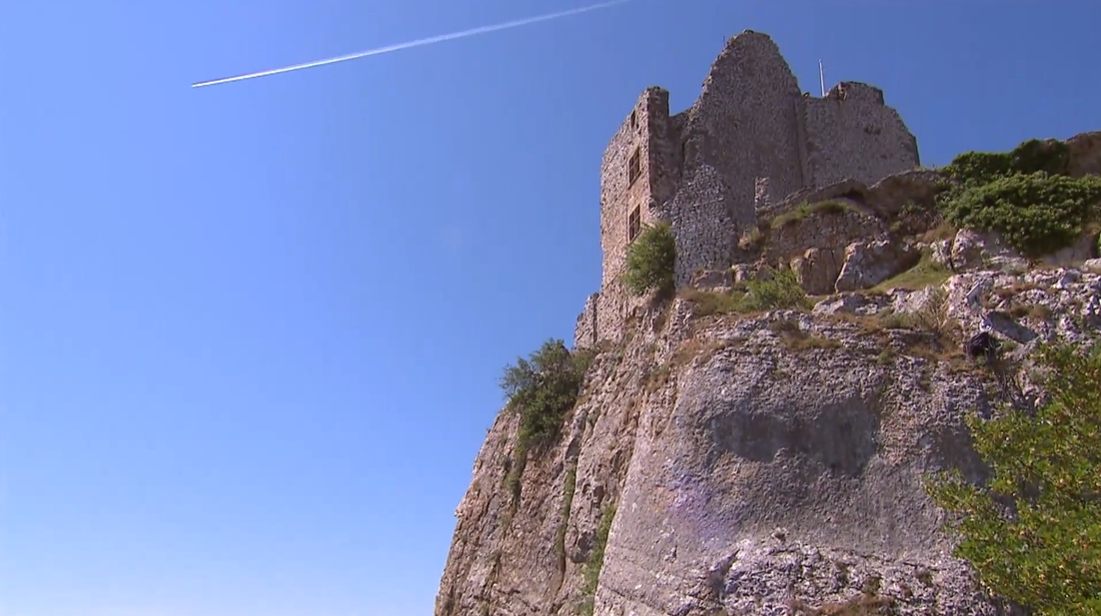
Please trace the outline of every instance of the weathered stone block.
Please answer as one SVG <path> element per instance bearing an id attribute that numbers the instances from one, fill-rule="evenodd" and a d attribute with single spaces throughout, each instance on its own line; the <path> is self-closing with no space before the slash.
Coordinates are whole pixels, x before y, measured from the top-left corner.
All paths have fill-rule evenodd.
<path id="1" fill-rule="evenodd" d="M 835 284 L 836 292 L 851 291 L 870 288 L 914 266 L 920 258 L 920 253 L 912 246 L 885 240 L 868 242 L 857 242 L 846 247 L 845 260 Z"/>

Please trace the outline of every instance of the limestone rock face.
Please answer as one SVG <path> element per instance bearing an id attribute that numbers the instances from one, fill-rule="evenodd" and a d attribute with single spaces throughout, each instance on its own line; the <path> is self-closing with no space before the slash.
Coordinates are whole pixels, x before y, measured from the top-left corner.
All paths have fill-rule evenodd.
<path id="1" fill-rule="evenodd" d="M 587 601 L 597 616 L 785 615 L 801 604 L 815 608 L 857 600 L 884 602 L 898 615 L 1006 614 L 977 589 L 966 565 L 952 557 L 953 540 L 940 530 L 945 517 L 924 494 L 920 479 L 931 470 L 957 468 L 974 481 L 984 480 L 984 466 L 970 446 L 964 416 L 991 413 L 997 398 L 1012 395 L 1015 402 L 1035 404 L 1044 395 L 1027 381 L 1027 363 L 1020 366 L 1017 392 L 1006 392 L 986 370 L 966 360 L 952 345 L 930 354 L 930 332 L 875 320 L 888 312 L 935 315 L 936 327 L 971 335 L 985 319 L 1003 339 L 1018 338 L 1017 357 L 1025 357 L 1038 341 L 1058 337 L 1079 343 L 1101 328 L 1101 274 L 1065 267 L 1015 274 L 987 269 L 955 275 L 939 288 L 862 296 L 852 292 L 830 297 L 808 312 L 778 311 L 752 317 L 694 316 L 694 305 L 683 298 L 640 315 L 619 345 L 607 345 L 597 354 L 559 443 L 529 459 L 517 483 L 510 481 L 518 423 L 507 410 L 499 416 L 475 462 L 472 484 L 456 511 L 457 524 L 436 604 L 435 616 L 523 616 L 580 614 Z M 601 517 L 612 513 L 601 569 L 588 562 L 599 548 Z"/>
<path id="2" fill-rule="evenodd" d="M 821 295 L 831 293 L 834 289 L 836 280 L 842 269 L 843 261 L 839 254 L 843 252 L 840 248 L 808 248 L 803 255 L 792 260 L 791 267 L 800 283 L 807 293 L 813 295 Z"/>
<path id="3" fill-rule="evenodd" d="M 844 264 L 835 282 L 835 289 L 839 292 L 850 291 L 870 288 L 913 266 L 922 256 L 914 246 L 883 240 L 867 242 L 856 242 L 846 247 Z"/>
<path id="4" fill-rule="evenodd" d="M 1007 244 L 997 232 L 988 232 L 984 233 L 965 228 L 959 230 L 951 240 L 942 240 L 933 247 L 933 257 L 935 261 L 960 269 L 969 269 L 987 267 L 1016 269 L 1022 271 L 1029 268 L 1030 262 Z M 1085 233 L 1076 242 L 1060 250 L 1043 256 L 1038 260 L 1040 264 L 1047 266 L 1072 266 L 1083 263 L 1095 257 L 1099 249 L 1097 243 L 1099 239 L 1096 233 Z"/>
<path id="5" fill-rule="evenodd" d="M 1068 171 L 1071 176 L 1078 177 L 1090 174 L 1097 175 L 1101 174 L 1101 130 L 1077 134 L 1066 141 L 1069 151 L 1069 166 Z"/>

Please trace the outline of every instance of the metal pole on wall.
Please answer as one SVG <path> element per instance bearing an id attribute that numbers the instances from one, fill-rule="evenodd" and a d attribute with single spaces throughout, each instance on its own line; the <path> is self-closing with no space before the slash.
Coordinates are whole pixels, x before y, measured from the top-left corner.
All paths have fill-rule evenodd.
<path id="1" fill-rule="evenodd" d="M 826 91 L 824 83 L 824 73 L 822 60 L 819 61 L 820 74 L 820 78 L 821 96 L 824 97 L 826 96 Z"/>

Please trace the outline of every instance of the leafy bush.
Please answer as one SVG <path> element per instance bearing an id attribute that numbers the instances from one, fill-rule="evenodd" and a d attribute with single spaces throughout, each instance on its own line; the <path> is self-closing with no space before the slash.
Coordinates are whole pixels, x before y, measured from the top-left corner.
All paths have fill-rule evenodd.
<path id="1" fill-rule="evenodd" d="M 809 303 L 806 293 L 794 272 L 789 269 L 778 270 L 772 269 L 770 278 L 762 280 L 751 280 L 746 282 L 746 291 L 739 301 L 740 312 L 751 312 L 780 309 L 809 308 Z"/>
<path id="2" fill-rule="evenodd" d="M 986 487 L 969 484 L 958 471 L 931 475 L 926 487 L 935 501 L 958 518 L 951 524 L 961 537 L 955 554 L 971 562 L 982 584 L 993 594 L 1032 609 L 1036 616 L 1101 615 L 1101 451 L 1096 444 L 1101 441 L 1101 346 L 1083 358 L 1072 346 L 1042 346 L 1036 354 L 1044 370 L 1039 379 L 1051 396 L 1051 402 L 1034 413 L 1004 407 L 1002 415 L 986 421 L 970 415 L 968 422 L 976 449 L 992 470 L 992 479 Z"/>
<path id="3" fill-rule="evenodd" d="M 947 225 L 940 210 L 935 204 L 931 203 L 927 206 L 912 201 L 905 203 L 894 216 L 889 216 L 889 228 L 892 233 L 907 235 L 924 235 L 931 234 L 936 235 L 942 225 Z"/>
<path id="4" fill-rule="evenodd" d="M 1087 224 L 1098 219 L 1098 204 L 1101 200 L 1101 178 L 1094 176 L 1072 178 L 1038 171 L 1027 175 L 1020 173 L 999 177 L 987 183 L 970 185 L 959 192 L 949 194 L 940 201 L 945 215 L 953 223 L 981 231 L 998 231 L 1008 243 L 1029 258 L 1052 252 L 1071 244 L 1082 235 Z"/>
<path id="5" fill-rule="evenodd" d="M 951 163 L 943 167 L 941 171 L 956 180 L 965 184 L 984 184 L 1006 176 L 1042 172 L 1052 175 L 1060 175 L 1065 174 L 1069 160 L 1069 148 L 1065 143 L 1058 141 L 1044 141 L 1032 139 L 1022 143 L 1009 152 L 969 152 L 958 155 Z"/>
<path id="6" fill-rule="evenodd" d="M 627 250 L 626 268 L 622 280 L 630 292 L 636 295 L 642 295 L 654 289 L 665 296 L 673 292 L 675 284 L 674 280 L 676 252 L 675 239 L 670 226 L 666 223 L 645 226 L 639 235 Z"/>
<path id="7" fill-rule="evenodd" d="M 1101 180 L 1095 176 L 1071 178 L 1066 175 L 1069 161 L 1069 149 L 1065 142 L 1032 140 L 1023 142 L 1011 151 L 1002 153 L 968 152 L 958 156 L 941 171 L 956 182 L 943 185 L 937 197 L 938 205 L 948 222 L 977 230 L 999 232 L 1011 246 L 1027 257 L 1036 257 L 1068 246 L 1080 237 L 1090 223 L 1101 219 L 1097 209 L 1101 196 Z"/>
<path id="8" fill-rule="evenodd" d="M 551 339 L 547 341 L 527 359 L 518 358 L 516 364 L 507 366 L 499 384 L 508 399 L 508 408 L 520 413 L 519 446 L 525 453 L 529 446 L 541 447 L 550 443 L 557 438 L 565 416 L 576 402 L 591 356 L 588 351 L 569 352 L 562 340 Z"/>
<path id="9" fill-rule="evenodd" d="M 811 306 L 806 294 L 794 272 L 786 269 L 778 271 L 773 269 L 765 272 L 766 276 L 771 273 L 771 278 L 766 280 L 751 280 L 738 284 L 733 290 L 726 292 L 712 292 L 686 288 L 682 296 L 693 303 L 695 316 L 706 316 L 718 314 L 744 314 L 779 309 L 805 309 Z"/>

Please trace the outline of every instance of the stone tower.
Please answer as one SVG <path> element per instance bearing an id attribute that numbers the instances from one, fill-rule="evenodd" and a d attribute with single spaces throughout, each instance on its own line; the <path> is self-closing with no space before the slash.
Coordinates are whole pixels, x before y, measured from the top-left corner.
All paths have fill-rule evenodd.
<path id="1" fill-rule="evenodd" d="M 660 217 L 659 205 L 672 197 L 679 182 L 679 140 L 670 119 L 668 91 L 652 86 L 644 91 L 605 150 L 601 168 L 601 199 L 602 296 L 606 300 L 597 313 L 596 326 L 600 338 L 610 334 L 620 325 L 618 316 L 631 303 L 619 280 L 625 264 L 627 246 L 635 239 L 643 226 L 657 221 Z"/>

